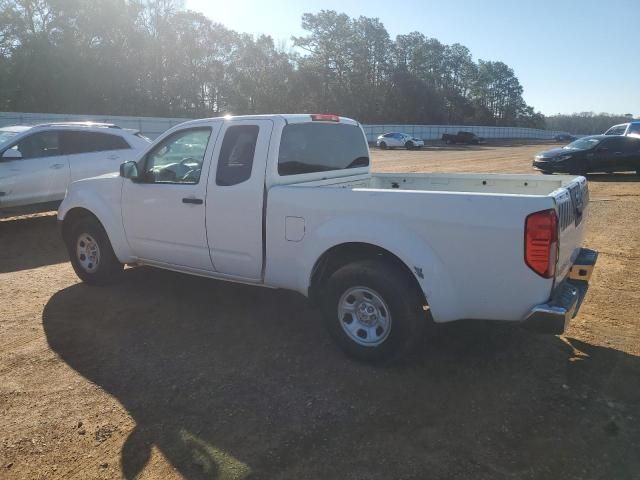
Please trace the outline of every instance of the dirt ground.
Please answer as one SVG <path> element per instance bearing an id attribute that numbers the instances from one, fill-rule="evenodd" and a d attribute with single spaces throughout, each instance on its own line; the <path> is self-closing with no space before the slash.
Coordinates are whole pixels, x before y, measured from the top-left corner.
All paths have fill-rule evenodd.
<path id="1" fill-rule="evenodd" d="M 584 305 L 564 337 L 540 336 L 487 323 L 460 323 L 439 327 L 406 365 L 379 369 L 352 362 L 337 351 L 322 328 L 318 315 L 300 295 L 214 281 L 146 268 L 127 269 L 123 283 L 107 288 L 92 288 L 79 283 L 69 264 L 52 215 L 0 220 L 0 479 L 186 478 L 253 479 L 640 479 L 640 178 L 633 175 L 590 175 L 591 206 L 586 245 L 602 253 Z M 376 171 L 528 172 L 533 154 L 545 146 L 512 143 L 495 146 L 432 148 L 422 151 L 372 151 Z"/>

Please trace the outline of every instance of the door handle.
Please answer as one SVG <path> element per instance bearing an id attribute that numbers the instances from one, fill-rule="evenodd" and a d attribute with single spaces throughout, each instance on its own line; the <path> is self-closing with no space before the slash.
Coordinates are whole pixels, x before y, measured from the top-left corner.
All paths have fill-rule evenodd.
<path id="1" fill-rule="evenodd" d="M 64 167 L 64 164 L 54 164 L 49 167 L 52 169 L 60 169 Z"/>
<path id="2" fill-rule="evenodd" d="M 117 155 L 109 155 L 107 158 L 110 160 L 115 160 L 119 159 L 119 156 Z"/>
<path id="3" fill-rule="evenodd" d="M 182 203 L 189 204 L 196 204 L 198 205 L 203 204 L 203 200 L 202 199 L 194 198 L 183 198 L 182 201 Z"/>

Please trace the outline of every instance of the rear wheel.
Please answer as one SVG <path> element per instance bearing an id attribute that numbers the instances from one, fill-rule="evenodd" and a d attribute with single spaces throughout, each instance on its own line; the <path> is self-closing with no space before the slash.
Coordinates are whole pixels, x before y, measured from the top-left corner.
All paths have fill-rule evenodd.
<path id="1" fill-rule="evenodd" d="M 323 301 L 323 314 L 325 326 L 340 348 L 350 356 L 358 360 L 377 363 L 394 361 L 401 358 L 412 350 L 422 338 L 427 324 L 427 319 L 423 306 L 423 302 L 414 281 L 406 271 L 395 265 L 379 260 L 363 260 L 346 265 L 335 272 L 329 279 Z"/>
<path id="2" fill-rule="evenodd" d="M 405 143 L 405 147 L 408 151 L 409 150 L 413 149 L 415 145 L 414 144 L 412 141 L 408 141 Z"/>
<path id="3" fill-rule="evenodd" d="M 77 220 L 71 227 L 70 234 L 66 240 L 67 248 L 73 268 L 80 279 L 89 284 L 103 285 L 115 282 L 121 276 L 124 267 L 117 259 L 107 235 L 102 226 L 95 218 L 87 217 Z"/>

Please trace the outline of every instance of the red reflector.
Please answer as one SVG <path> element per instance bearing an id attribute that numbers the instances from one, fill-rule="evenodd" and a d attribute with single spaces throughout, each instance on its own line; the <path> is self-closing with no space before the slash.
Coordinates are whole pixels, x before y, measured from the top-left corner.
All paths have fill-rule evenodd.
<path id="1" fill-rule="evenodd" d="M 558 249 L 558 244 L 557 215 L 554 209 L 550 209 L 531 214 L 526 218 L 525 229 L 525 263 L 535 272 L 545 278 L 550 278 L 554 277 L 556 268 Z"/>
<path id="2" fill-rule="evenodd" d="M 322 121 L 339 122 L 340 120 L 339 116 L 338 115 L 328 114 L 313 114 L 311 115 L 312 121 Z"/>

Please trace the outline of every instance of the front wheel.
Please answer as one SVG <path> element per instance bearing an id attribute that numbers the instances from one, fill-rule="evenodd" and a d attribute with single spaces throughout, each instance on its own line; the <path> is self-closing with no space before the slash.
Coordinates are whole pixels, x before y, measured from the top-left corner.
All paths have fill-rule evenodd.
<path id="1" fill-rule="evenodd" d="M 89 284 L 104 285 L 115 282 L 121 275 L 124 267 L 118 260 L 113 251 L 111 244 L 105 231 L 101 224 L 94 218 L 86 217 L 77 221 L 72 225 L 71 232 L 67 240 L 67 248 L 73 268 L 80 279 Z"/>
<path id="2" fill-rule="evenodd" d="M 379 146 L 379 148 L 383 150 L 387 149 L 387 144 L 385 142 L 381 142 Z"/>
<path id="3" fill-rule="evenodd" d="M 414 143 L 411 141 L 407 141 L 405 144 L 405 148 L 408 150 L 412 150 L 414 147 Z"/>
<path id="4" fill-rule="evenodd" d="M 349 264 L 337 270 L 329 279 L 323 301 L 323 314 L 325 326 L 340 348 L 350 356 L 358 360 L 375 363 L 390 362 L 401 358 L 412 350 L 422 338 L 427 324 L 427 318 L 418 288 L 408 272 L 397 266 L 380 260 L 365 260 Z"/>

